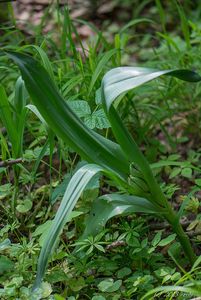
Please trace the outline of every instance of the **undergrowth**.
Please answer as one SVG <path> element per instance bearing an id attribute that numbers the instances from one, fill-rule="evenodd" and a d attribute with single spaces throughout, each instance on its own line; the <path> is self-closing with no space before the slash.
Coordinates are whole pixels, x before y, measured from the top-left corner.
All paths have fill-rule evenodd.
<path id="1" fill-rule="evenodd" d="M 175 1 L 165 4 L 159 0 L 154 3 L 147 1 L 137 4 L 138 12 L 131 11 L 132 20 L 113 20 L 113 27 L 107 19 L 102 26 L 97 22 L 98 27 L 88 21 L 72 20 L 67 7 L 60 8 L 58 3 L 49 7 L 54 13 L 55 31 L 44 35 L 43 30 L 49 16 L 46 10 L 38 28 L 31 26 L 34 33 L 30 36 L 17 27 L 17 21 L 12 17 L 8 22 L 1 25 L 0 86 L 0 117 L 1 121 L 0 144 L 1 153 L 0 172 L 0 299 L 53 299 L 58 300 L 91 299 L 95 300 L 140 299 L 190 299 L 201 295 L 200 286 L 200 251 L 201 229 L 200 198 L 201 124 L 200 101 L 201 85 L 185 83 L 175 78 L 165 76 L 130 91 L 115 103 L 122 121 L 146 157 L 165 197 L 180 216 L 180 222 L 191 243 L 196 260 L 191 264 L 184 254 L 176 235 L 161 214 L 156 215 L 144 212 L 129 212 L 130 206 L 124 216 L 119 216 L 109 219 L 105 227 L 95 234 L 82 237 L 91 208 L 98 197 L 104 200 L 104 196 L 119 191 L 121 195 L 125 189 L 115 178 L 97 175 L 85 186 L 74 209 L 65 221 L 64 228 L 53 250 L 49 255 L 49 263 L 42 285 L 33 293 L 32 287 L 36 277 L 38 259 L 41 249 L 44 245 L 61 200 L 71 179 L 80 168 L 85 168 L 86 163 L 75 149 L 58 136 L 32 103 L 26 86 L 16 65 L 5 55 L 5 51 L 27 52 L 44 67 L 60 94 L 73 111 L 89 129 L 110 140 L 116 140 L 102 102 L 101 82 L 105 73 L 113 68 L 126 65 L 164 70 L 173 69 L 191 69 L 200 74 L 200 36 L 201 30 L 199 22 L 200 5 L 185 1 L 185 5 Z M 95 33 L 83 42 L 77 30 L 79 24 L 85 22 Z M 132 187 L 132 171 L 136 173 L 136 165 L 130 164 L 129 183 Z M 121 7 L 127 12 L 131 1 Z M 93 230 L 93 221 L 89 229 Z M 172 19 L 172 12 L 177 21 Z M 99 156 L 96 152 L 98 162 Z"/>

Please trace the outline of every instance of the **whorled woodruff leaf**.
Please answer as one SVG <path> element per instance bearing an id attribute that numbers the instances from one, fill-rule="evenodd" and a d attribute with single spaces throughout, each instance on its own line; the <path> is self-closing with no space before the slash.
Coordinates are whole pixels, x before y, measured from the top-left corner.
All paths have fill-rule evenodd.
<path id="1" fill-rule="evenodd" d="M 91 211 L 89 216 L 86 222 L 86 227 L 81 239 L 85 238 L 90 235 L 94 235 L 101 231 L 109 219 L 115 216 L 123 214 L 140 213 L 156 214 L 160 213 L 161 215 L 165 214 L 166 210 L 163 210 L 158 206 L 152 203 L 145 198 L 123 194 L 112 193 L 110 194 L 104 195 L 98 198 L 93 202 Z"/>

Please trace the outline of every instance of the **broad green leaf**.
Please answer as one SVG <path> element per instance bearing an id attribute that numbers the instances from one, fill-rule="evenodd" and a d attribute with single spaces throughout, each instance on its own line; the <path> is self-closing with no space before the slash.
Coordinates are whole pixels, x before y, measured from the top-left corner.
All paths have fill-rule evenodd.
<path id="1" fill-rule="evenodd" d="M 101 281 L 98 285 L 99 290 L 102 292 L 106 292 L 111 293 L 116 291 L 120 288 L 122 284 L 122 280 L 119 280 L 115 281 L 112 279 L 108 278 L 108 279 Z"/>
<path id="2" fill-rule="evenodd" d="M 91 114 L 91 110 L 89 105 L 87 101 L 81 100 L 75 100 L 73 101 L 69 101 L 67 102 L 70 107 L 79 118 L 84 117 Z"/>
<path id="3" fill-rule="evenodd" d="M 55 187 L 50 198 L 51 204 L 53 204 L 61 197 L 63 197 L 64 193 L 65 193 L 66 187 L 73 175 L 78 169 L 87 164 L 87 162 L 83 161 L 79 161 L 75 169 L 72 173 L 68 173 L 64 176 L 63 180 L 59 185 Z M 100 175 L 101 174 L 96 174 L 90 181 L 86 186 L 84 190 L 86 191 L 89 190 L 99 189 L 100 185 L 99 181 Z"/>
<path id="4" fill-rule="evenodd" d="M 147 200 L 143 198 L 135 196 L 124 195 L 118 194 L 109 194 L 100 197 L 94 201 L 91 211 L 86 223 L 86 227 L 83 235 L 81 239 L 86 237 L 90 235 L 94 235 L 98 233 L 105 225 L 108 220 L 113 217 L 121 214 L 141 212 L 144 213 L 162 213 L 161 209 L 151 203 Z"/>
<path id="5" fill-rule="evenodd" d="M 102 170 L 99 166 L 92 164 L 87 164 L 80 168 L 74 175 L 67 186 L 66 191 L 62 200 L 59 208 L 49 230 L 48 234 L 41 250 L 38 262 L 37 274 L 34 289 L 38 288 L 40 285 L 45 272 L 49 257 L 53 250 L 56 244 L 62 230 L 67 221 L 69 216 L 77 202 L 87 184 L 88 184 L 92 177 Z"/>
<path id="6" fill-rule="evenodd" d="M 92 114 L 84 118 L 84 121 L 87 126 L 92 129 L 95 128 L 102 129 L 111 127 L 103 109 L 100 109 L 95 111 Z"/>
<path id="7" fill-rule="evenodd" d="M 85 281 L 83 277 L 79 277 L 77 278 L 71 277 L 73 278 L 68 279 L 68 284 L 70 288 L 73 292 L 77 292 L 81 290 L 86 284 L 85 285 Z"/>
<path id="8" fill-rule="evenodd" d="M 92 300 L 106 300 L 106 298 L 101 295 L 95 295 L 97 296 L 93 296 Z"/>
<path id="9" fill-rule="evenodd" d="M 185 81 L 193 82 L 197 82 L 201 80 L 201 77 L 196 73 L 192 71 L 186 70 L 161 70 L 163 71 L 148 68 L 132 67 L 119 67 L 113 69 L 106 73 L 104 77 L 102 82 L 104 91 L 105 100 L 105 104 L 108 111 L 112 103 L 119 95 L 152 80 L 163 75 L 170 75 L 178 78 Z"/>
<path id="10" fill-rule="evenodd" d="M 58 90 L 46 71 L 39 63 L 30 56 L 20 53 L 9 52 L 9 57 L 12 58 L 19 67 L 28 92 L 31 97 L 33 102 L 42 116 L 48 124 L 51 129 L 73 149 L 89 162 L 94 162 L 100 165 L 105 169 L 112 171 L 124 178 L 126 177 L 125 175 L 128 171 L 128 161 L 118 145 L 106 139 L 105 138 L 89 129 L 73 112 L 58 92 Z"/>
<path id="11" fill-rule="evenodd" d="M 143 174 L 146 181 L 149 186 L 152 196 L 153 201 L 163 206 L 165 205 L 165 199 L 154 177 L 150 168 L 149 164 L 134 140 L 122 122 L 119 115 L 112 104 L 117 97 L 135 88 L 160 76 L 165 75 L 170 75 L 178 78 L 184 80 L 193 82 L 200 81 L 201 77 L 196 73 L 191 71 L 185 70 L 166 70 L 160 71 L 152 69 L 135 67 L 119 67 L 111 70 L 105 75 L 102 81 L 102 99 L 104 108 L 112 128 L 115 137 L 118 142 L 129 160 L 134 162 L 138 165 L 140 169 Z"/>
<path id="12" fill-rule="evenodd" d="M 25 213 L 31 210 L 33 202 L 32 204 L 32 201 L 29 199 L 24 199 L 26 200 L 19 202 L 22 204 L 18 204 L 16 207 L 16 210 L 21 213 Z"/>

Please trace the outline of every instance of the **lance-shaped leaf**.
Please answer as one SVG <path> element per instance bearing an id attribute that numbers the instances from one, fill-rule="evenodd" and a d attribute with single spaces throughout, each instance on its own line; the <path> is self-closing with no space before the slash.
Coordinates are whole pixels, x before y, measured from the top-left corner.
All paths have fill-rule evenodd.
<path id="1" fill-rule="evenodd" d="M 140 213 L 157 213 L 164 214 L 166 210 L 161 210 L 161 208 L 153 204 L 149 201 L 147 199 L 135 196 L 131 196 L 123 194 L 124 195 L 118 194 L 109 194 L 100 197 L 96 199 L 93 203 L 91 211 L 86 223 L 86 228 L 81 239 L 86 237 L 90 235 L 94 235 L 101 231 L 101 230 L 105 225 L 108 220 L 113 217 L 121 214 L 142 212 Z"/>
<path id="2" fill-rule="evenodd" d="M 104 108 L 109 120 L 114 134 L 117 140 L 124 152 L 127 156 L 129 160 L 135 162 L 139 167 L 149 187 L 155 202 L 161 205 L 164 205 L 165 201 L 163 196 L 158 185 L 157 184 L 147 161 L 134 140 L 122 122 L 120 117 L 113 105 L 114 100 L 120 95 L 147 82 L 152 80 L 160 76 L 165 75 L 170 75 L 178 78 L 183 80 L 195 82 L 201 80 L 201 77 L 196 73 L 191 71 L 185 70 L 166 70 L 160 71 L 146 68 L 126 67 L 120 67 L 111 70 L 105 75 L 102 81 L 102 99 Z"/>
<path id="3" fill-rule="evenodd" d="M 119 67 L 113 69 L 106 73 L 103 79 L 103 84 L 105 99 L 105 104 L 108 111 L 112 103 L 119 95 L 152 80 L 163 75 L 170 75 L 178 78 L 185 81 L 193 82 L 197 82 L 201 80 L 201 77 L 196 73 L 192 71 L 180 69 L 176 70 L 159 70 L 147 68 L 135 67 Z"/>
<path id="4" fill-rule="evenodd" d="M 93 176 L 97 174 L 98 172 L 102 171 L 102 168 L 94 164 L 87 164 L 80 168 L 74 175 L 71 179 L 68 185 L 62 200 L 59 208 L 53 221 L 50 229 L 46 239 L 40 253 L 37 270 L 37 274 L 34 286 L 34 289 L 37 289 L 40 285 L 42 280 L 48 263 L 48 259 L 52 252 L 58 239 L 61 232 L 69 216 L 77 202 L 81 194 Z"/>
<path id="5" fill-rule="evenodd" d="M 28 92 L 33 102 L 42 116 L 54 132 L 61 138 L 74 150 L 80 154 L 83 158 L 89 162 L 95 162 L 103 167 L 104 169 L 111 170 L 122 177 L 128 172 L 129 166 L 128 161 L 119 146 L 91 130 L 79 119 L 60 95 L 56 86 L 46 71 L 39 62 L 38 62 L 30 56 L 21 53 L 9 52 L 9 57 L 12 58 L 19 67 Z"/>

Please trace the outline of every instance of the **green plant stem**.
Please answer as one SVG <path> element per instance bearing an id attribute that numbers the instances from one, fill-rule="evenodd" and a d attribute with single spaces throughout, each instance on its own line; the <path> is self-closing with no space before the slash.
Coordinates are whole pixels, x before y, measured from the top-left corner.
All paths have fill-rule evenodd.
<path id="1" fill-rule="evenodd" d="M 108 115 L 109 120 L 115 129 L 114 134 L 127 156 L 130 161 L 134 161 L 139 167 L 149 187 L 151 194 L 151 199 L 148 199 L 153 203 L 158 204 L 161 208 L 161 214 L 168 222 L 172 227 L 173 230 L 177 235 L 183 249 L 191 264 L 195 261 L 196 257 L 192 248 L 188 237 L 185 233 L 182 227 L 179 222 L 179 219 L 163 193 L 153 174 L 149 164 L 146 158 L 128 131 L 122 123 L 121 119 L 115 110 L 113 106 L 110 108 L 110 112 Z"/>
<path id="2" fill-rule="evenodd" d="M 14 186 L 14 191 L 12 199 L 11 208 L 12 213 L 15 218 L 16 215 L 16 213 L 17 199 L 19 191 L 19 185 L 18 187 L 19 183 L 18 177 L 15 173 Z"/>
<path id="3" fill-rule="evenodd" d="M 178 239 L 184 251 L 184 252 L 188 258 L 191 265 L 195 262 L 196 258 L 196 256 L 194 252 L 189 239 L 187 235 L 184 231 L 179 221 L 179 219 L 175 212 L 166 199 L 166 202 L 168 206 L 168 212 L 166 216 L 165 217 L 166 219 L 172 227 L 173 231 L 177 234 Z"/>
<path id="4" fill-rule="evenodd" d="M 184 252 L 188 258 L 191 265 L 195 262 L 196 256 L 192 248 L 190 241 L 188 237 L 184 231 L 179 221 L 179 217 L 178 217 L 170 204 L 163 193 L 152 172 L 148 162 L 138 147 L 138 154 L 141 159 L 140 160 L 140 166 L 145 178 L 146 179 L 151 191 L 153 197 L 156 197 L 153 202 L 156 202 L 160 204 L 163 204 L 164 207 L 166 212 L 165 211 L 164 217 L 169 223 L 172 227 L 173 231 L 176 233 L 179 240 L 184 251 Z"/>

